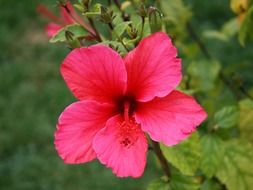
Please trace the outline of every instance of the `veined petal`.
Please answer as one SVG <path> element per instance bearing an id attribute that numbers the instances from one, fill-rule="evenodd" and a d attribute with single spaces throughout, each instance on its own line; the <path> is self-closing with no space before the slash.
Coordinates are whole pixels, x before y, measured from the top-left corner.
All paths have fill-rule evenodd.
<path id="1" fill-rule="evenodd" d="M 93 142 L 93 147 L 95 151 L 100 162 L 106 165 L 107 167 L 112 168 L 114 174 L 115 174 L 119 177 L 126 177 L 130 176 L 135 177 L 140 177 L 144 170 L 146 163 L 146 155 L 148 146 L 146 137 L 142 131 L 141 132 L 140 126 L 134 123 L 127 125 L 124 121 L 120 116 L 116 116 L 107 121 L 106 127 L 97 133 Z"/>
<path id="2" fill-rule="evenodd" d="M 95 100 L 102 102 L 114 101 L 117 96 L 124 94 L 126 87 L 127 76 L 125 66 L 122 59 L 119 54 L 110 48 L 102 45 L 95 45 L 87 48 L 81 48 L 73 50 L 66 58 L 61 66 L 61 72 L 68 86 L 72 92 L 77 98 L 82 100 L 86 99 L 90 99 Z"/>
<path id="3" fill-rule="evenodd" d="M 148 133 L 152 139 L 156 141 L 160 141 L 169 146 L 174 145 L 187 138 L 206 117 L 207 115 L 203 109 L 192 97 L 182 93 L 178 91 L 172 91 L 168 96 L 161 98 L 156 98 L 150 102 L 140 103 L 135 114 L 136 121 L 141 124 L 142 130 Z"/>
<path id="4" fill-rule="evenodd" d="M 179 83 L 181 79 L 181 59 L 177 58 L 177 50 L 173 45 L 170 38 L 166 34 L 162 32 L 158 32 L 143 39 L 136 48 L 129 53 L 125 58 L 126 65 L 128 77 L 128 94 L 135 96 L 137 100 L 144 102 L 151 100 L 155 97 L 163 97 L 170 93 Z"/>
<path id="5" fill-rule="evenodd" d="M 115 108 L 114 105 L 109 104 L 105 103 L 99 103 L 92 101 L 81 101 L 72 104 L 66 108 L 60 116 L 58 121 L 57 130 L 55 134 L 55 146 L 58 153 L 65 163 L 74 164 L 82 163 L 90 161 L 96 157 L 96 155 L 92 147 L 92 142 L 94 137 L 96 133 L 104 127 L 107 120 L 114 115 Z"/>

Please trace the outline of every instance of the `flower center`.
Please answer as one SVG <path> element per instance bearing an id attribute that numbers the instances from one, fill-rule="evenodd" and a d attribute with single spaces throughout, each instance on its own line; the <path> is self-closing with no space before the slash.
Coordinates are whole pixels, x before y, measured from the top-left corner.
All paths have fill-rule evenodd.
<path id="1" fill-rule="evenodd" d="M 137 105 L 134 97 L 130 96 L 122 96 L 117 99 L 117 103 L 118 111 L 128 122 L 129 118 L 129 116 L 130 118 L 133 114 L 136 108 L 136 104 Z M 128 117 L 127 115 L 128 113 Z"/>
<path id="2" fill-rule="evenodd" d="M 119 110 L 122 115 L 124 119 L 119 125 L 120 129 L 119 130 L 119 141 L 122 146 L 126 148 L 130 148 L 138 139 L 138 136 L 141 131 L 140 129 L 140 125 L 136 123 L 135 118 L 134 120 L 133 114 L 136 105 L 134 100 L 133 98 L 125 97 L 119 102 Z"/>

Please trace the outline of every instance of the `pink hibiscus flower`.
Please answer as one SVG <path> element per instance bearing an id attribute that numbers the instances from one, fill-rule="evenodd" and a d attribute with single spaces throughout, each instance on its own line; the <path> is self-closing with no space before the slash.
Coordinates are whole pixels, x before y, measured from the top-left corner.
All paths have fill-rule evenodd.
<path id="1" fill-rule="evenodd" d="M 37 11 L 44 16 L 50 19 L 51 21 L 53 21 L 46 25 L 45 30 L 49 38 L 53 37 L 59 30 L 68 25 L 78 23 L 84 26 L 84 28 L 85 28 L 93 34 L 94 34 L 94 32 L 91 28 L 90 26 L 83 22 L 82 18 L 79 17 L 79 16 L 74 9 L 72 5 L 69 1 L 67 1 L 65 9 L 63 6 L 59 5 L 60 13 L 60 17 L 55 16 L 52 12 L 47 9 L 44 5 L 40 5 L 37 7 Z M 67 11 L 68 9 L 69 11 L 69 12 Z"/>
<path id="2" fill-rule="evenodd" d="M 174 145 L 187 138 L 206 117 L 206 113 L 201 107 L 192 97 L 173 89 L 179 84 L 181 77 L 181 59 L 177 58 L 177 51 L 170 39 L 165 33 L 158 32 L 142 40 L 134 50 L 132 50 L 123 60 L 118 53 L 108 47 L 101 45 L 96 45 L 86 48 L 75 49 L 68 55 L 61 66 L 61 72 L 68 86 L 72 92 L 80 101 L 74 103 L 67 107 L 60 116 L 55 135 L 55 143 L 56 149 L 65 163 L 75 164 L 88 162 L 96 158 L 103 164 L 112 169 L 114 174 L 120 177 L 140 177 L 144 170 L 146 163 L 146 157 L 148 146 L 146 132 L 152 140 L 164 143 L 169 146 Z"/>

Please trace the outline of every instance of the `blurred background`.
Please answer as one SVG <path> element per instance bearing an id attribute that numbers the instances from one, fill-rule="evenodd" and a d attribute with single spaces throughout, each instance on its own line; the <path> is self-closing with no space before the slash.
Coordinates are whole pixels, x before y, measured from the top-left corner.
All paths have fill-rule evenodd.
<path id="1" fill-rule="evenodd" d="M 120 179 L 115 177 L 110 170 L 106 168 L 97 161 L 82 165 L 65 165 L 56 153 L 53 142 L 56 121 L 59 115 L 65 107 L 75 100 L 67 88 L 59 73 L 59 65 L 69 51 L 65 46 L 48 44 L 48 38 L 45 33 L 44 28 L 47 21 L 40 16 L 36 11 L 37 4 L 42 3 L 52 10 L 56 10 L 55 0 L 27 0 L 23 1 L 11 0 L 0 0 L 0 95 L 0 190 L 44 190 L 49 189 L 60 190 L 64 189 L 79 190 L 134 189 L 145 190 L 148 182 L 162 174 L 154 162 L 153 154 L 149 152 L 149 160 L 144 175 L 139 179 Z M 214 56 L 219 58 L 224 65 L 231 65 L 227 68 L 235 67 L 241 73 L 248 86 L 252 86 L 253 77 L 252 73 L 253 47 L 250 43 L 246 48 L 242 48 L 236 39 L 228 43 L 223 43 L 205 40 L 207 47 L 211 49 Z M 211 1 L 195 0 L 184 1 L 191 7 L 194 13 L 192 23 L 198 33 L 206 28 L 219 29 L 226 20 L 235 16 L 230 9 L 228 0 L 215 0 Z"/>

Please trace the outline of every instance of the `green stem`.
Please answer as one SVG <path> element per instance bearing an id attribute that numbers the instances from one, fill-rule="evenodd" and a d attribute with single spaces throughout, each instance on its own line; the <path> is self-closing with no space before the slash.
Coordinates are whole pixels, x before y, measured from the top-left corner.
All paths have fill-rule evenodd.
<path id="1" fill-rule="evenodd" d="M 143 35 L 144 28 L 145 22 L 145 17 L 141 17 L 142 19 L 142 24 L 141 31 L 141 35 L 140 39 L 142 39 Z"/>
<path id="2" fill-rule="evenodd" d="M 159 143 L 151 140 L 152 141 L 153 149 L 153 150 L 157 157 L 166 176 L 167 176 L 168 180 L 171 178 L 171 174 L 168 162 L 167 161 L 160 148 L 160 147 Z"/>
<path id="3" fill-rule="evenodd" d="M 117 38 L 126 50 L 128 53 L 130 51 L 126 46 L 122 40 L 114 30 L 114 34 L 115 34 Z M 112 32 L 113 32 L 114 27 L 113 27 L 112 23 L 108 23 L 108 25 Z"/>
<path id="4" fill-rule="evenodd" d="M 102 40 L 98 31 L 96 28 L 96 27 L 92 19 L 90 18 L 88 18 L 88 20 L 91 26 L 96 34 L 96 38 L 98 42 L 102 42 Z"/>

